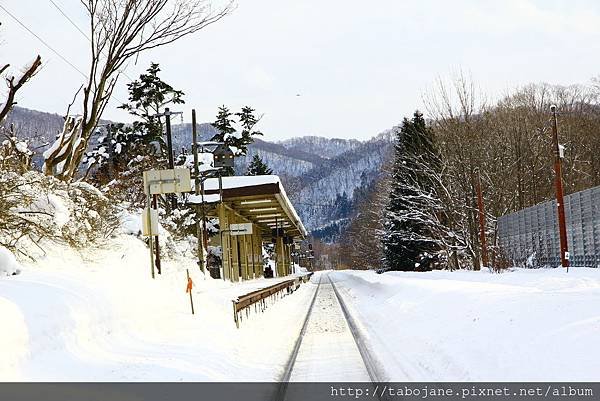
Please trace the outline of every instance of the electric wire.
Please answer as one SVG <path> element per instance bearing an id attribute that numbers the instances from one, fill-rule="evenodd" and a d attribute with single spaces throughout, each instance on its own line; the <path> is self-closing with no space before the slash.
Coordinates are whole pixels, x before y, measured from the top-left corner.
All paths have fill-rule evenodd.
<path id="1" fill-rule="evenodd" d="M 88 76 L 79 69 L 65 57 L 61 53 L 56 50 L 28 27 L 9 11 L 0 3 L 0 8 L 7 14 L 15 21 L 32 35 L 36 38 L 46 47 L 50 50 L 76 71 L 80 74 L 87 80 Z"/>

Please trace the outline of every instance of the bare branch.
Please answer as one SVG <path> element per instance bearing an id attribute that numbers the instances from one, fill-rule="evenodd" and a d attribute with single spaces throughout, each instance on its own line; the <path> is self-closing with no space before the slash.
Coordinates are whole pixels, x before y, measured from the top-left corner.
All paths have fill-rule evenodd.
<path id="1" fill-rule="evenodd" d="M 118 80 L 121 70 L 128 60 L 142 52 L 172 43 L 181 38 L 194 33 L 218 21 L 233 11 L 234 7 L 233 0 L 220 9 L 213 10 L 208 0 L 80 0 L 89 16 L 89 21 L 91 52 L 91 61 L 88 78 L 83 90 L 83 100 L 81 133 L 79 145 L 85 150 L 89 140 L 111 97 Z M 69 181 L 77 171 L 84 152 L 77 152 L 76 156 L 65 161 L 73 165 L 64 167 L 71 173 L 63 177 Z"/>
<path id="2" fill-rule="evenodd" d="M 38 55 L 35 59 L 24 71 L 15 84 L 15 76 L 6 77 L 6 79 L 8 86 L 8 91 L 7 98 L 3 106 L 0 110 L 0 122 L 3 121 L 14 105 L 16 104 L 15 99 L 16 94 L 27 81 L 32 78 L 41 66 L 41 57 Z M 0 74 L 7 69 L 9 65 L 8 64 L 0 69 Z"/>

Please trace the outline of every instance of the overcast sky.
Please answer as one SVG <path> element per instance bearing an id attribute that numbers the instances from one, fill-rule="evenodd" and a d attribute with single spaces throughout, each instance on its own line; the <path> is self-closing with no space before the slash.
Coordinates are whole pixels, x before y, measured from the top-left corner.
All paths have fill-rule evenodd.
<path id="1" fill-rule="evenodd" d="M 186 104 L 177 108 L 185 112 L 185 121 L 189 121 L 192 107 L 196 109 L 200 121 L 213 121 L 218 105 L 225 104 L 235 109 L 248 104 L 264 114 L 260 127 L 268 140 L 275 140 L 304 135 L 366 139 L 400 122 L 403 117 L 422 107 L 422 97 L 438 76 L 445 77 L 460 69 L 469 72 L 479 87 L 493 98 L 528 82 L 587 83 L 600 73 L 600 0 L 535 1 L 531 0 L 487 1 L 380 0 L 371 2 L 348 0 L 239 0 L 236 11 L 224 20 L 172 45 L 144 54 L 125 71 L 129 77 L 136 78 L 152 61 L 160 63 L 164 80 L 186 93 Z M 10 62 L 16 69 L 40 53 L 44 62 L 43 70 L 19 93 L 19 106 L 62 114 L 84 78 L 9 17 L 0 8 L 0 63 Z M 82 71 L 87 71 L 89 49 L 87 39 L 74 28 L 48 0 L 0 0 L 2 5 Z M 79 0 L 54 0 L 83 30 L 86 26 L 86 16 Z M 126 79 L 122 79 L 113 102 L 103 117 L 123 121 L 129 118 L 115 107 L 127 98 Z"/>

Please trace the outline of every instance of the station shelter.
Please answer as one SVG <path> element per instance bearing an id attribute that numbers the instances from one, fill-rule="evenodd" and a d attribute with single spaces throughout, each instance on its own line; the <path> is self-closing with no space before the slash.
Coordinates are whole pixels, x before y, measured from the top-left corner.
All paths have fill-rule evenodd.
<path id="1" fill-rule="evenodd" d="M 210 238 L 210 245 L 220 245 L 222 252 L 221 277 L 227 280 L 236 281 L 264 277 L 263 243 L 274 243 L 275 261 L 274 277 L 282 277 L 292 273 L 292 253 L 296 243 L 306 238 L 307 232 L 288 197 L 278 176 L 274 175 L 264 175 L 262 176 L 240 176 L 222 177 L 220 187 L 218 178 L 210 178 L 204 181 L 204 196 L 192 196 L 188 202 L 194 204 L 204 201 L 205 209 L 208 216 L 217 217 L 219 222 L 219 234 Z M 251 225 L 251 233 L 241 235 L 231 228 L 237 228 L 240 224 Z"/>

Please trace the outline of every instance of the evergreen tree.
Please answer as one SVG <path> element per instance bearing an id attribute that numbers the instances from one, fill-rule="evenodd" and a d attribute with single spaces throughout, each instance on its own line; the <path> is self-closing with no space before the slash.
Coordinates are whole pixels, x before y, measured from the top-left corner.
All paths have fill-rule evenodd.
<path id="1" fill-rule="evenodd" d="M 242 108 L 241 112 L 235 114 L 238 116 L 240 124 L 242 129 L 241 134 L 242 145 L 245 149 L 246 146 L 254 141 L 253 136 L 263 136 L 262 132 L 257 130 L 253 130 L 255 126 L 259 120 L 254 114 L 255 110 L 248 106 Z"/>
<path id="2" fill-rule="evenodd" d="M 337 193 L 333 206 L 333 210 L 330 217 L 333 220 L 345 218 L 349 217 L 352 211 L 352 203 L 345 191 L 341 195 Z"/>
<path id="3" fill-rule="evenodd" d="M 248 165 L 246 175 L 249 176 L 266 175 L 270 175 L 274 172 L 266 165 L 258 154 L 255 154 L 250 164 Z"/>
<path id="4" fill-rule="evenodd" d="M 162 124 L 156 116 L 164 107 L 170 104 L 183 104 L 183 92 L 175 89 L 170 85 L 161 80 L 157 75 L 161 71 L 158 63 L 152 63 L 146 74 L 141 74 L 139 79 L 128 84 L 129 96 L 129 103 L 124 104 L 119 107 L 129 112 L 130 114 L 139 118 L 139 120 L 133 123 L 132 131 L 142 135 L 134 136 L 134 141 L 143 140 L 146 144 L 153 143 L 159 146 L 162 154 L 166 153 L 166 145 L 163 138 Z"/>
<path id="5" fill-rule="evenodd" d="M 246 106 L 242 108 L 241 112 L 235 114 L 239 120 L 240 130 L 236 130 L 233 125 L 236 122 L 231 118 L 233 114 L 228 107 L 224 105 L 219 107 L 218 113 L 215 121 L 211 125 L 219 131 L 211 138 L 211 141 L 222 142 L 229 146 L 234 152 L 236 156 L 246 155 L 248 145 L 254 142 L 254 136 L 264 135 L 259 131 L 253 129 L 259 120 L 254 114 L 255 110 L 250 107 Z M 221 175 L 229 176 L 234 175 L 234 168 L 225 168 Z"/>
<path id="6" fill-rule="evenodd" d="M 213 127 L 217 129 L 218 132 L 211 138 L 212 141 L 223 142 L 227 143 L 232 141 L 231 137 L 236 131 L 232 124 L 235 122 L 231 117 L 233 115 L 227 106 L 223 105 L 219 107 L 216 119 L 212 124 Z"/>
<path id="7" fill-rule="evenodd" d="M 88 167 L 87 174 L 95 167 L 93 175 L 96 182 L 102 185 L 112 182 L 115 187 L 122 187 L 124 192 L 134 192 L 137 184 L 129 181 L 139 179 L 143 170 L 159 168 L 166 168 L 167 152 L 167 147 L 162 135 L 163 131 L 161 122 L 155 115 L 169 104 L 180 104 L 184 103 L 183 97 L 184 93 L 161 80 L 159 76 L 160 69 L 158 64 L 152 63 L 145 74 L 141 74 L 138 80 L 132 82 L 127 85 L 129 92 L 129 103 L 121 105 L 119 108 L 126 110 L 137 119 L 131 124 L 110 124 L 102 128 L 99 133 L 97 145 L 92 151 L 86 153 L 84 160 Z M 135 193 L 132 198 L 137 199 L 140 194 Z"/>
<path id="8" fill-rule="evenodd" d="M 428 270 L 436 267 L 444 260 L 444 237 L 448 232 L 444 225 L 443 204 L 438 195 L 441 188 L 441 159 L 434 145 L 432 131 L 426 124 L 422 114 L 416 111 L 411 121 L 405 118 L 400 129 L 396 129 L 397 140 L 388 201 L 383 228 L 382 242 L 384 247 L 384 260 L 387 268 L 393 270 Z"/>

